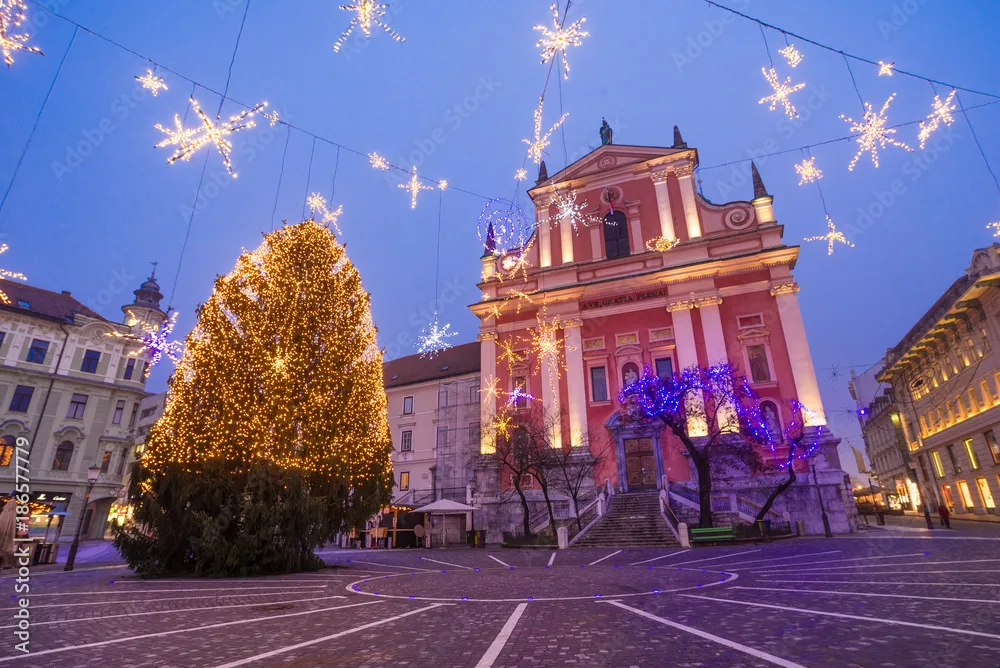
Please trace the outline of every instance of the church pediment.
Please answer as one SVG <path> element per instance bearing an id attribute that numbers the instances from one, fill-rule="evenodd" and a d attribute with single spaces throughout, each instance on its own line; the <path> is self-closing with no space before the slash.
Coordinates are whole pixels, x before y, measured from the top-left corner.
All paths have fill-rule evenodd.
<path id="1" fill-rule="evenodd" d="M 558 185 L 564 182 L 582 179 L 598 175 L 603 176 L 654 160 L 682 154 L 689 154 L 693 157 L 694 151 L 689 149 L 616 145 L 603 145 L 589 153 L 540 184 L 539 189 L 553 184 Z"/>

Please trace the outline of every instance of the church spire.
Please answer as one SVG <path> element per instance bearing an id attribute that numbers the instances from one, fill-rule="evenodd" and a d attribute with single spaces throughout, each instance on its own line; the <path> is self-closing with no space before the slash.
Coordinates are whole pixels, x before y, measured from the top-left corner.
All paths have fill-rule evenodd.
<path id="1" fill-rule="evenodd" d="M 492 256 L 494 255 L 496 250 L 495 231 L 491 220 L 488 225 L 483 257 Z"/>
<path id="2" fill-rule="evenodd" d="M 673 125 L 673 144 L 672 148 L 679 149 L 687 149 L 688 147 L 687 143 L 683 139 L 681 135 L 680 131 L 677 125 Z"/>
<path id="3" fill-rule="evenodd" d="M 754 198 L 766 197 L 770 196 L 763 182 L 755 163 L 751 161 L 752 178 L 754 191 Z"/>
<path id="4" fill-rule="evenodd" d="M 549 178 L 546 165 L 543 159 L 540 163 L 537 181 L 536 180 L 536 185 L 539 185 L 548 180 Z"/>

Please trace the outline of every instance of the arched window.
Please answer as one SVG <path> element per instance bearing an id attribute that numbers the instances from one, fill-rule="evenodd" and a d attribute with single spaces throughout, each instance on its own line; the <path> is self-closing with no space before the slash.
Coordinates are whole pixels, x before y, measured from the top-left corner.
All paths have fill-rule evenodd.
<path id="1" fill-rule="evenodd" d="M 16 446 L 16 440 L 14 436 L 6 435 L 0 439 L 0 467 L 4 467 L 9 466 L 12 460 Z"/>
<path id="2" fill-rule="evenodd" d="M 781 442 L 783 439 L 783 431 L 778 411 L 776 405 L 770 401 L 763 401 L 760 405 L 760 413 L 767 431 L 773 442 Z"/>
<path id="3" fill-rule="evenodd" d="M 628 234 L 628 221 L 623 211 L 616 210 L 604 216 L 604 235 L 607 259 L 612 259 L 629 256 L 630 252 Z"/>
<path id="4" fill-rule="evenodd" d="M 52 466 L 52 470 L 57 471 L 68 471 L 74 449 L 73 443 L 69 441 L 64 441 L 57 446 Z"/>
<path id="5" fill-rule="evenodd" d="M 638 381 L 640 377 L 638 367 L 636 364 L 630 362 L 625 364 L 622 368 L 622 387 L 626 387 Z"/>

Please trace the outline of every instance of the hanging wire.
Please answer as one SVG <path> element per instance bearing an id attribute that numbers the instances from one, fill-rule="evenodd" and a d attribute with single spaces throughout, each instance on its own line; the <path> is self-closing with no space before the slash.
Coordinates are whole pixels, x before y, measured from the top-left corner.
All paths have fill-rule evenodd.
<path id="1" fill-rule="evenodd" d="M 302 218 L 305 219 L 306 203 L 309 197 L 309 187 L 311 178 L 311 174 L 316 145 L 316 139 L 313 139 L 307 174 L 305 194 L 303 199 Z"/>
<path id="2" fill-rule="evenodd" d="M 863 109 L 867 110 L 865 105 L 865 101 L 860 92 L 855 76 L 851 67 L 850 62 L 846 55 L 844 55 L 844 61 L 847 68 L 855 91 Z"/>
<path id="3" fill-rule="evenodd" d="M 561 137 L 564 151 L 564 164 L 569 165 L 568 150 L 565 131 L 565 123 L 560 126 Z M 557 74 L 557 78 L 559 102 L 559 112 L 561 118 L 564 113 L 562 83 L 562 77 Z M 559 67 L 561 75 L 562 69 L 562 63 Z"/>
<path id="4" fill-rule="evenodd" d="M 286 139 L 283 150 L 278 182 L 272 211 L 271 222 L 271 230 L 274 231 L 274 222 L 279 199 L 280 190 L 282 182 L 286 159 L 291 133 L 290 127 L 286 135 Z"/>
<path id="5" fill-rule="evenodd" d="M 3 196 L 0 200 L 0 214 L 3 208 L 10 194 L 17 176 L 22 166 L 40 122 L 41 118 L 62 71 L 67 58 L 77 36 L 79 28 L 74 28 L 70 41 L 60 61 L 57 69 L 35 118 L 27 139 L 15 166 L 14 170 Z"/>
<path id="6" fill-rule="evenodd" d="M 441 244 L 442 215 L 443 205 L 443 191 L 439 191 L 439 199 L 438 222 L 437 230 L 436 253 L 435 284 L 434 296 L 435 314 L 438 314 L 439 304 L 439 276 L 440 272 Z"/>
<path id="7" fill-rule="evenodd" d="M 335 165 L 332 182 L 330 202 L 334 200 L 336 189 L 336 182 L 339 169 L 340 155 L 340 148 L 338 145 L 336 156 Z"/>
<path id="8" fill-rule="evenodd" d="M 976 146 L 981 156 L 999 194 L 1000 194 L 1000 180 L 992 167 L 968 115 L 959 95 L 956 92 L 956 100 L 961 111 L 969 127 Z"/>
<path id="9" fill-rule="evenodd" d="M 762 38 L 764 43 L 768 58 L 771 69 L 774 69 L 774 64 L 765 32 L 764 25 L 759 25 Z"/>

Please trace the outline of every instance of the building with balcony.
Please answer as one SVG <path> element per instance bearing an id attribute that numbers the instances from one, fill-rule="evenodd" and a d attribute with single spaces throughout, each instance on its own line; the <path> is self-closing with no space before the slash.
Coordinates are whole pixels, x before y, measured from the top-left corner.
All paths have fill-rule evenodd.
<path id="1" fill-rule="evenodd" d="M 901 416 L 900 425 L 907 448 L 915 464 L 920 494 L 933 505 L 945 504 L 954 514 L 992 519 L 996 514 L 996 497 L 1000 492 L 1000 286 L 1000 243 L 974 251 L 971 264 L 926 312 L 896 346 L 888 350 L 878 379 L 891 385 Z"/>
<path id="2" fill-rule="evenodd" d="M 112 505 L 122 492 L 123 477 L 130 457 L 145 391 L 149 360 L 141 340 L 142 326 L 159 327 L 167 317 L 159 307 L 162 296 L 152 275 L 135 293 L 135 301 L 122 307 L 123 323 L 109 321 L 74 298 L 68 290 L 58 293 L 12 281 L 0 281 L 6 300 L 0 304 L 0 451 L 0 485 L 12 488 L 15 478 L 13 446 L 19 436 L 28 439 L 27 472 L 34 507 L 69 513 L 60 534 L 63 541 L 71 540 L 81 519 L 85 537 L 101 537 Z M 86 509 L 82 506 L 88 482 L 87 470 L 94 465 L 102 469 Z M 45 533 L 48 517 L 33 517 L 30 529 L 33 536 Z"/>

